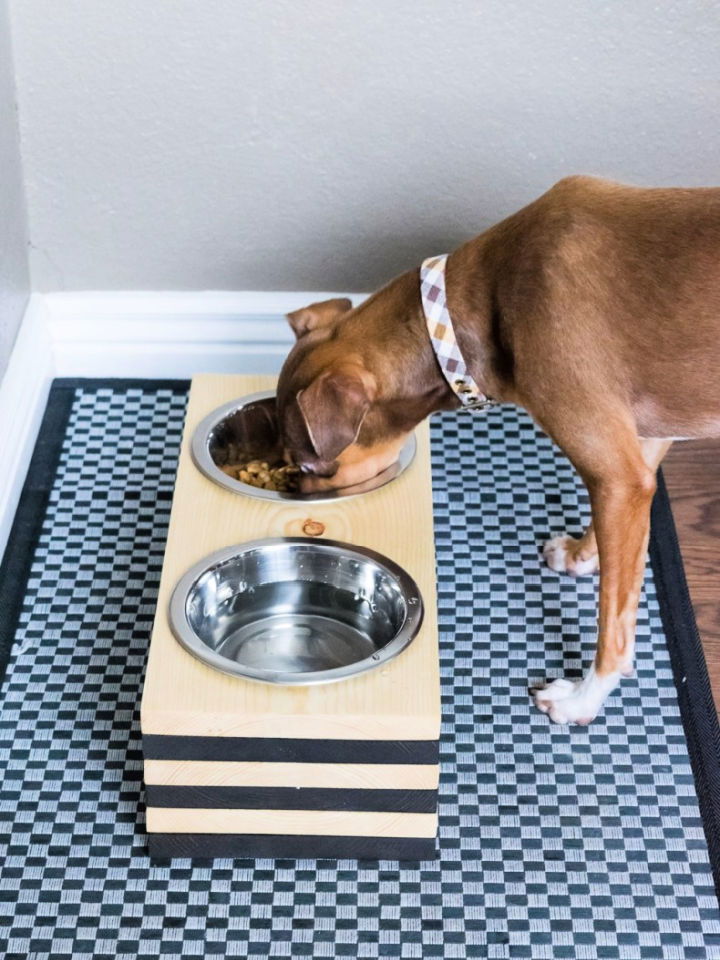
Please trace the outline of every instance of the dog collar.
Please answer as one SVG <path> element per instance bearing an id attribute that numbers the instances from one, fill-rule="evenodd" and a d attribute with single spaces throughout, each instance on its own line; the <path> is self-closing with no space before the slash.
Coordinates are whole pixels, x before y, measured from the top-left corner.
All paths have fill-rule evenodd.
<path id="1" fill-rule="evenodd" d="M 471 410 L 483 410 L 495 405 L 495 401 L 487 397 L 480 389 L 470 373 L 459 347 L 447 305 L 445 271 L 448 255 L 439 255 L 424 260 L 420 269 L 420 285 L 422 304 L 428 332 L 433 350 L 444 377 L 463 408 Z"/>

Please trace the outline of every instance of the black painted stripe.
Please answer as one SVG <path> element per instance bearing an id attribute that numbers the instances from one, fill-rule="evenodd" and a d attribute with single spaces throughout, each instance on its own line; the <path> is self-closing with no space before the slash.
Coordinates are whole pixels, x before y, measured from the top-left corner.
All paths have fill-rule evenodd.
<path id="1" fill-rule="evenodd" d="M 415 861 L 437 859 L 436 839 L 423 838 L 312 836 L 289 835 L 187 834 L 156 833 L 148 835 L 149 856 L 154 860 L 166 860 L 174 858 L 208 859 L 237 858 L 333 859 Z"/>
<path id="2" fill-rule="evenodd" d="M 437 764 L 439 759 L 439 741 L 374 741 L 318 739 L 207 737 L 145 734 L 143 738 L 144 759 L 200 761 L 329 763 L 398 764 Z"/>
<path id="3" fill-rule="evenodd" d="M 145 786 L 147 807 L 243 809 L 260 809 L 434 813 L 437 806 L 437 791 L 417 789 L 361 789 L 323 788 L 201 786 L 155 785 L 150 784 Z"/>

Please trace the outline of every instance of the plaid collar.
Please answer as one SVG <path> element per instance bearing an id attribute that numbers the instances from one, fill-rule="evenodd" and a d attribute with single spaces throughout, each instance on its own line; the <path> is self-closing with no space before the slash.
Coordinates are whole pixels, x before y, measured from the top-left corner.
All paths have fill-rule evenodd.
<path id="1" fill-rule="evenodd" d="M 442 373 L 463 408 L 472 410 L 485 409 L 496 404 L 482 392 L 470 373 L 459 347 L 447 305 L 445 280 L 446 254 L 425 259 L 420 267 L 420 285 L 422 304 L 430 340 Z"/>

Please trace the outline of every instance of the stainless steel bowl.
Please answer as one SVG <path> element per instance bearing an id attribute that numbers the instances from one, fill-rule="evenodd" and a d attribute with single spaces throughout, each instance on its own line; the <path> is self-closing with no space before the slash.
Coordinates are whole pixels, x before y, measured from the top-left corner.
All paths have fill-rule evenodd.
<path id="1" fill-rule="evenodd" d="M 334 541 L 311 541 L 304 538 L 272 538 L 225 548 L 200 561 L 181 578 L 172 594 L 169 613 L 172 630 L 183 647 L 205 663 L 228 674 L 266 683 L 297 685 L 323 683 L 352 677 L 385 663 L 406 648 L 416 636 L 423 620 L 423 603 L 417 584 L 400 566 L 371 550 Z"/>
<path id="2" fill-rule="evenodd" d="M 364 483 L 336 490 L 310 494 L 277 492 L 254 487 L 224 474 L 221 467 L 228 463 L 228 449 L 231 443 L 241 448 L 247 460 L 258 459 L 278 462 L 282 460 L 275 405 L 275 392 L 261 391 L 230 402 L 215 410 L 202 420 L 195 430 L 191 442 L 191 454 L 196 465 L 205 476 L 226 489 L 260 499 L 280 501 L 327 501 L 354 496 L 380 488 L 402 474 L 414 459 L 417 444 L 413 435 L 405 444 L 396 463 Z"/>

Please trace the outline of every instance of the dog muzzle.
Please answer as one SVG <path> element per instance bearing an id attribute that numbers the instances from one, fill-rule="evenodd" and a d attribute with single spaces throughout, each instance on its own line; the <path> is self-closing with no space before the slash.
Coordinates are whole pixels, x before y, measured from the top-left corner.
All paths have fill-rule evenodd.
<path id="1" fill-rule="evenodd" d="M 438 363 L 446 381 L 464 409 L 473 410 L 485 410 L 498 404 L 481 391 L 471 374 L 460 350 L 447 304 L 445 271 L 448 255 L 439 255 L 424 260 L 420 269 L 420 285 L 422 304 L 429 336 Z"/>

